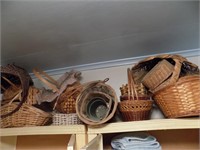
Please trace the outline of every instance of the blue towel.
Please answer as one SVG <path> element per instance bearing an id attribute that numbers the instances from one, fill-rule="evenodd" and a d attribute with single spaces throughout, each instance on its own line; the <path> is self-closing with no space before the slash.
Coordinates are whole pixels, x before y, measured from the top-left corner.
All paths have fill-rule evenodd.
<path id="1" fill-rule="evenodd" d="M 133 133 L 120 134 L 120 135 L 114 137 L 111 142 L 111 145 L 114 150 L 161 150 L 161 146 L 160 145 L 157 141 L 156 138 L 144 132 L 135 132 Z"/>

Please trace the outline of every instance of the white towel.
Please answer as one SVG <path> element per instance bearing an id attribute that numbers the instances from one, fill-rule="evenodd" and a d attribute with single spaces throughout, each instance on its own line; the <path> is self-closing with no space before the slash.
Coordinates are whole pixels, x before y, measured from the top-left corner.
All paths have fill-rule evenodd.
<path id="1" fill-rule="evenodd" d="M 146 133 L 142 132 L 133 132 L 135 133 L 131 133 L 121 134 L 117 136 L 112 139 L 111 144 L 112 148 L 118 150 L 161 150 L 161 147 L 159 143 L 157 142 L 156 138 Z"/>

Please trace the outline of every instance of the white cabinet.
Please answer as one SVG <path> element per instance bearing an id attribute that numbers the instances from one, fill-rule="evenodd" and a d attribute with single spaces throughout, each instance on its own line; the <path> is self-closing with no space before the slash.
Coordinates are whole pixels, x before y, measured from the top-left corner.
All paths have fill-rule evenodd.
<path id="1" fill-rule="evenodd" d="M 30 149 L 39 150 L 43 149 L 44 150 L 72 150 L 79 149 L 85 145 L 87 141 L 86 134 L 86 127 L 83 125 L 69 125 L 65 126 L 48 126 L 28 127 L 14 128 L 10 128 L 0 129 L 1 137 L 1 150 L 26 150 Z"/>
<path id="2" fill-rule="evenodd" d="M 185 119 L 162 119 L 148 120 L 142 121 L 122 122 L 112 123 L 101 125 L 97 127 L 88 126 L 88 139 L 89 143 L 87 147 L 90 147 L 90 145 L 99 145 L 100 149 L 101 150 L 111 150 L 111 146 L 110 145 L 112 137 L 113 137 L 118 134 L 128 132 L 145 131 L 154 136 L 155 136 L 160 143 L 163 149 L 164 150 L 175 150 L 179 149 L 192 150 L 198 150 L 199 146 L 199 137 L 200 119 L 198 118 L 189 118 Z M 88 148 L 83 150 L 92 150 Z"/>

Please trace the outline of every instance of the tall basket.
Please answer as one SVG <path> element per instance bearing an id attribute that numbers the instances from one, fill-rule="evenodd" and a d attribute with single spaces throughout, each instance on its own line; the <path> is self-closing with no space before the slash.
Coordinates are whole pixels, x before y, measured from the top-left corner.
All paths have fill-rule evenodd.
<path id="1" fill-rule="evenodd" d="M 131 72 L 132 71 L 128 68 L 127 72 L 128 76 L 128 99 L 123 101 L 119 102 L 119 109 L 122 115 L 122 116 L 125 121 L 132 121 L 145 120 L 149 119 L 152 106 L 153 102 L 152 100 L 148 99 L 149 100 L 139 98 L 138 93 L 136 89 L 136 85 L 134 82 Z"/>

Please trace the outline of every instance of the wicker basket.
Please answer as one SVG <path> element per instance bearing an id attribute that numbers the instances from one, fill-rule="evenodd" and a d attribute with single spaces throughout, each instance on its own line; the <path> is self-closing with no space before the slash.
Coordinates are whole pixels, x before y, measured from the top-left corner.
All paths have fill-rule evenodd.
<path id="1" fill-rule="evenodd" d="M 157 64 L 146 74 L 142 80 L 142 83 L 151 91 L 152 91 L 163 82 L 171 75 L 174 69 L 174 66 L 166 60 L 165 59 L 161 61 Z"/>
<path id="2" fill-rule="evenodd" d="M 9 103 L 13 103 L 11 102 L 15 100 L 20 100 L 21 102 L 22 98 L 22 95 L 21 97 L 22 91 L 22 87 L 21 85 L 17 85 L 15 84 L 10 80 L 5 77 L 2 77 L 11 85 L 6 89 L 5 89 L 3 94 L 1 104 L 2 106 Z M 37 100 L 36 100 L 35 96 L 39 91 L 39 89 L 38 89 L 33 86 L 29 86 L 28 93 L 28 95 L 27 95 L 25 103 L 30 104 L 28 105 L 32 105 L 37 104 Z"/>
<path id="3" fill-rule="evenodd" d="M 56 108 L 56 110 L 62 113 L 76 113 L 76 108 L 75 103 L 76 105 L 76 99 L 80 93 L 81 89 L 82 89 L 82 85 L 78 82 L 77 83 L 71 86 L 67 87 L 67 88 L 60 96 L 57 102 L 57 104 L 55 108 Z"/>
<path id="4" fill-rule="evenodd" d="M 65 114 L 61 113 L 54 113 L 53 116 L 53 125 L 74 125 L 83 124 L 83 122 L 81 121 L 76 113 Z"/>
<path id="5" fill-rule="evenodd" d="M 150 70 L 156 66 L 160 61 L 165 60 L 167 61 L 174 66 L 172 74 L 167 78 L 165 77 L 169 75 L 171 71 L 167 73 L 164 78 L 162 76 L 162 80 L 163 80 L 161 84 L 159 82 L 159 84 L 155 89 L 155 87 L 149 90 L 153 93 L 154 93 L 162 89 L 171 85 L 175 84 L 180 77 L 188 75 L 198 74 L 199 72 L 198 66 L 189 62 L 188 61 L 187 59 L 181 56 L 177 55 L 173 55 L 163 54 L 165 55 L 160 55 L 149 57 L 141 61 L 137 64 L 132 67 L 132 74 L 136 82 L 136 83 L 145 82 L 144 80 L 143 80 Z M 153 77 L 155 77 L 159 79 L 160 74 Z M 148 77 L 147 75 L 146 79 Z M 171 70 L 170 68 L 169 70 Z M 151 72 L 150 73 L 151 75 Z M 164 79 L 165 78 L 167 79 Z"/>
<path id="6" fill-rule="evenodd" d="M 125 122 L 126 121 L 131 121 L 148 120 L 150 116 L 150 114 L 149 116 L 152 107 L 152 103 L 154 103 L 150 100 L 125 100 L 121 102 L 120 101 L 119 108 L 122 114 L 122 116 Z"/>
<path id="7" fill-rule="evenodd" d="M 51 123 L 52 115 L 39 109 L 35 107 L 24 103 L 19 110 L 11 115 L 8 116 L 4 118 L 1 118 L 0 123 L 1 121 L 1 128 L 14 127 L 34 126 L 40 126 L 45 125 Z M 1 107 L 1 114 L 6 114 L 10 112 L 15 109 L 18 105 L 20 103 L 13 103 L 11 104 L 7 104 Z"/>
<path id="8" fill-rule="evenodd" d="M 98 80 L 99 81 L 94 81 L 84 84 L 84 86 L 82 90 L 80 95 L 78 97 L 76 103 L 76 111 L 80 119 L 85 123 L 91 125 L 97 125 L 102 124 L 106 122 L 111 119 L 114 115 L 116 111 L 118 102 L 116 94 L 113 88 L 107 84 L 104 83 L 109 79 L 105 79 L 104 81 Z M 90 109 L 91 107 L 91 111 Z"/>
<path id="9" fill-rule="evenodd" d="M 77 96 L 79 95 L 82 88 L 82 86 L 79 82 L 80 76 L 81 73 L 72 71 L 71 72 L 67 72 L 60 77 L 60 78 L 56 80 L 48 75 L 48 74 L 37 68 L 35 68 L 34 67 L 33 72 L 37 78 L 50 88 L 53 91 L 55 91 L 55 97 L 53 94 L 53 99 L 51 98 L 47 99 L 47 101 L 52 103 L 54 109 L 60 112 L 61 113 L 75 113 L 76 111 L 75 105 Z"/>
<path id="10" fill-rule="evenodd" d="M 156 102 L 166 117 L 170 118 L 174 118 L 190 116 L 199 116 L 200 114 L 200 76 L 198 75 L 195 75 L 191 76 L 186 76 L 179 79 L 177 83 L 169 87 L 163 89 L 155 93 L 153 98 L 154 98 Z"/>
<path id="11" fill-rule="evenodd" d="M 148 100 L 139 99 L 138 93 L 136 88 L 136 84 L 134 82 L 131 72 L 132 71 L 128 68 L 127 72 L 128 76 L 128 99 L 123 101 L 119 102 L 119 109 L 121 113 L 124 120 L 125 121 L 132 121 L 145 120 L 149 119 L 150 114 L 153 102 L 153 101 L 148 98 Z M 146 96 L 145 94 L 144 96 Z"/>
<path id="12" fill-rule="evenodd" d="M 147 91 L 147 90 L 143 84 L 141 82 L 140 84 L 136 84 L 135 87 L 136 90 L 138 94 L 138 96 L 143 96 L 148 94 Z M 128 94 L 128 89 L 129 91 L 128 86 L 128 84 L 124 85 L 121 86 L 123 87 L 120 87 L 121 96 L 124 97 L 122 96 L 127 96 Z"/>

